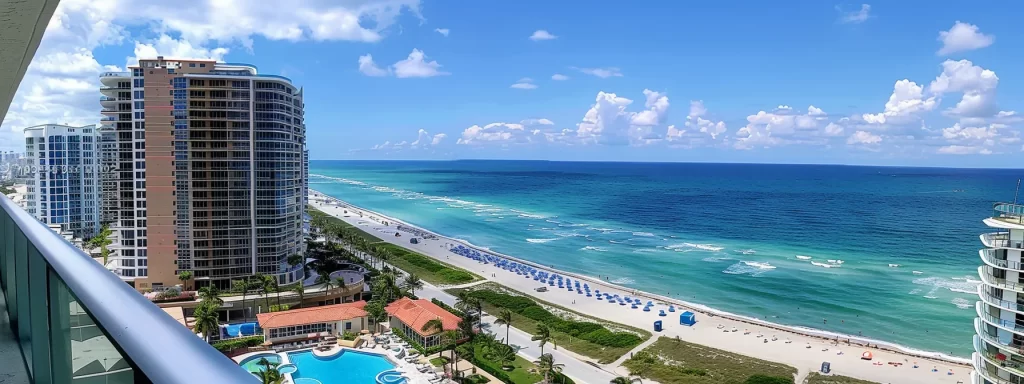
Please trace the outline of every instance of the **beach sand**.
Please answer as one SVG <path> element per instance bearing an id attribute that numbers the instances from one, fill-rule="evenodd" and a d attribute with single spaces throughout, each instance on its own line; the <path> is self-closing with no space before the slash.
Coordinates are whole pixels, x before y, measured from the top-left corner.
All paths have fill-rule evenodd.
<path id="1" fill-rule="evenodd" d="M 436 234 L 437 239 L 426 239 L 403 231 L 401 237 L 395 237 L 398 225 L 432 233 L 399 220 L 351 205 L 327 196 L 342 205 L 330 204 L 311 190 L 310 202 L 314 207 L 395 244 L 478 274 L 488 280 L 522 293 L 593 317 L 652 331 L 655 337 L 664 336 L 765 360 L 786 364 L 798 368 L 800 381 L 809 373 L 820 370 L 822 362 L 831 362 L 832 373 L 882 383 L 917 384 L 970 383 L 970 366 L 961 363 L 902 352 L 883 344 L 882 348 L 868 347 L 859 344 L 855 337 L 840 336 L 839 343 L 826 332 L 785 326 L 722 312 L 709 316 L 712 309 L 661 296 L 621 287 L 592 277 L 564 272 L 527 261 L 504 255 Z M 511 272 L 452 253 L 448 248 L 459 244 L 484 252 L 528 264 L 541 269 L 588 283 L 591 289 L 655 302 L 651 312 L 618 305 L 563 289 L 549 286 Z M 687 310 L 697 313 L 697 323 L 692 326 L 680 325 L 679 314 Z M 663 320 L 663 332 L 653 332 L 653 321 Z M 861 354 L 868 350 L 874 357 L 870 361 L 861 359 Z M 547 292 L 535 292 L 539 286 L 549 287 Z M 608 366 L 623 374 L 627 373 L 624 368 Z M 420 238 L 419 244 L 409 244 L 412 237 Z M 678 309 L 674 313 L 667 310 L 669 303 Z M 660 317 L 658 311 L 665 309 L 668 316 Z M 887 363 L 903 363 L 897 367 Z M 679 290 L 686 290 L 683 283 Z"/>

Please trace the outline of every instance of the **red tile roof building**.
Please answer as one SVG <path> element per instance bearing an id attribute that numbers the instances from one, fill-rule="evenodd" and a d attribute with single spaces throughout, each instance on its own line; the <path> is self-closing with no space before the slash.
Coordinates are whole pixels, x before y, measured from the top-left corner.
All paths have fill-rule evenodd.
<path id="1" fill-rule="evenodd" d="M 429 301 L 422 299 L 414 300 L 404 297 L 384 307 L 386 311 L 390 316 L 391 327 L 400 329 L 408 336 L 419 342 L 425 347 L 429 348 L 440 344 L 441 331 L 435 330 L 424 331 L 423 326 L 433 319 L 440 319 L 443 325 L 442 331 L 459 330 L 458 324 L 462 319 Z"/>
<path id="2" fill-rule="evenodd" d="M 368 328 L 367 313 L 364 309 L 366 302 L 361 300 L 356 302 L 305 308 L 283 311 L 257 314 L 258 323 L 263 330 L 265 339 L 269 341 L 285 341 L 285 339 L 296 339 L 309 337 L 310 334 L 324 333 L 336 336 L 344 332 L 351 332 L 355 333 Z"/>

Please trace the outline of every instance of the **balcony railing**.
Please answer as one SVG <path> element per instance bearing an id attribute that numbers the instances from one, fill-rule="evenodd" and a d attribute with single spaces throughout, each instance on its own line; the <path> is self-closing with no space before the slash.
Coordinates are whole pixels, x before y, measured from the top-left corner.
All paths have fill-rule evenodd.
<path id="1" fill-rule="evenodd" d="M 1006 260 L 1002 259 L 996 256 L 999 250 L 993 249 L 981 249 L 979 252 L 980 257 L 986 264 L 1003 269 L 1015 270 L 1019 271 L 1023 268 L 1021 262 Z M 1002 252 L 1004 256 L 1006 252 L 1004 249 Z"/>
<path id="2" fill-rule="evenodd" d="M 8 198 L 0 196 L 0 284 L 5 297 L 12 332 L 19 341 L 23 361 L 5 361 L 2 365 L 23 363 L 33 383 L 71 383 L 83 379 L 99 382 L 174 383 L 244 383 L 254 381 L 253 377 L 154 305 L 95 261 L 29 215 Z"/>
<path id="3" fill-rule="evenodd" d="M 131 75 L 130 72 L 102 72 L 99 77 L 128 77 Z"/>
<path id="4" fill-rule="evenodd" d="M 1024 205 L 1012 203 L 1001 202 L 993 204 L 994 217 L 1000 220 L 1013 223 L 1024 224 Z"/>
<path id="5" fill-rule="evenodd" d="M 981 235 L 981 241 L 986 247 L 995 248 L 1007 248 L 1024 249 L 1024 240 L 1015 240 L 1011 241 L 1009 238 L 1009 233 L 1005 232 L 995 232 L 991 233 L 986 233 Z"/>
<path id="6" fill-rule="evenodd" d="M 1024 293 L 1024 283 L 1015 282 L 1000 278 L 994 277 L 994 267 L 987 265 L 980 266 L 978 271 L 983 283 L 1000 289 L 1008 290 L 1012 290 L 1017 292 Z"/>

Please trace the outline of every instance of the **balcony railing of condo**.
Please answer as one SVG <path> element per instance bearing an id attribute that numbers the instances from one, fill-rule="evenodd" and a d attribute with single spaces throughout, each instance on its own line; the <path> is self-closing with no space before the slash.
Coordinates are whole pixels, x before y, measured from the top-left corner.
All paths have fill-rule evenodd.
<path id="1" fill-rule="evenodd" d="M 0 196 L 0 285 L 6 301 L 10 327 L 19 343 L 22 362 L 8 361 L 4 364 L 23 364 L 33 383 L 69 383 L 88 376 L 90 380 L 118 382 L 184 383 L 188 382 L 241 383 L 252 381 L 252 376 L 169 316 L 108 270 L 31 216 L 6 197 Z"/>

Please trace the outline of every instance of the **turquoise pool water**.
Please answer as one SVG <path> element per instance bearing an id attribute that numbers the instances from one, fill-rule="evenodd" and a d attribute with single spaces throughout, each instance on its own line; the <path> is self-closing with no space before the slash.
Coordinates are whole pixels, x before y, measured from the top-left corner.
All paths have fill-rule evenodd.
<path id="1" fill-rule="evenodd" d="M 274 367 L 281 363 L 280 356 L 274 353 L 268 353 L 266 354 L 262 354 L 249 357 L 243 360 L 239 365 L 246 369 L 247 371 L 252 372 L 257 372 L 262 370 L 258 363 L 261 358 L 266 358 Z"/>
<path id="2" fill-rule="evenodd" d="M 298 367 L 298 371 L 292 374 L 294 379 L 308 378 L 315 379 L 324 384 L 375 384 L 377 375 L 384 371 L 391 370 L 395 368 L 385 357 L 350 350 L 346 350 L 336 355 L 324 358 L 315 356 L 311 351 L 289 353 L 290 361 Z"/>

